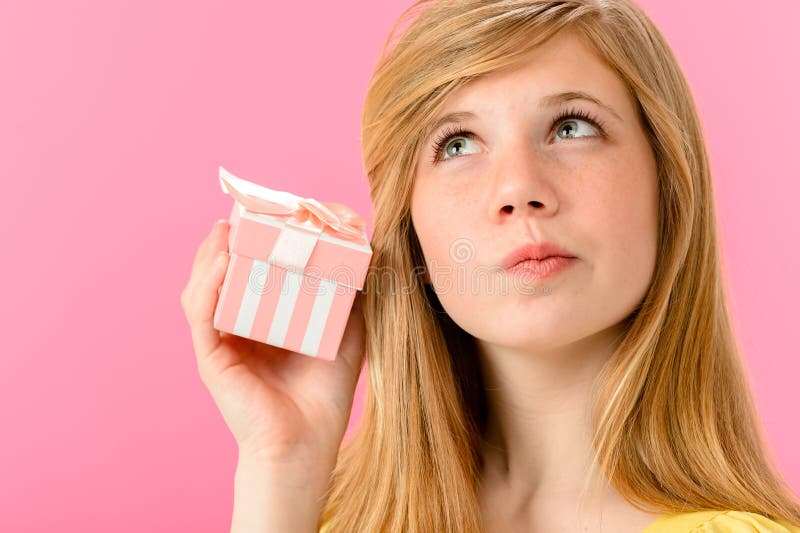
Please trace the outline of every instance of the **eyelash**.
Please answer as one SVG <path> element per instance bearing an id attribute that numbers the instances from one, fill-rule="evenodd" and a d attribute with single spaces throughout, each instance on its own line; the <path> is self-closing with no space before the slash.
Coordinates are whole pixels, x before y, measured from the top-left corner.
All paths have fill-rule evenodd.
<path id="1" fill-rule="evenodd" d="M 600 136 L 604 136 L 604 123 L 594 115 L 589 112 L 576 108 L 572 108 L 561 113 L 553 119 L 551 129 L 556 126 L 569 119 L 578 119 L 586 121 L 599 130 Z M 471 139 L 475 137 L 474 133 L 465 129 L 462 126 L 458 125 L 445 130 L 433 143 L 434 156 L 431 163 L 435 164 L 439 161 L 445 161 L 439 157 L 446 144 L 451 138 L 460 136 Z"/>

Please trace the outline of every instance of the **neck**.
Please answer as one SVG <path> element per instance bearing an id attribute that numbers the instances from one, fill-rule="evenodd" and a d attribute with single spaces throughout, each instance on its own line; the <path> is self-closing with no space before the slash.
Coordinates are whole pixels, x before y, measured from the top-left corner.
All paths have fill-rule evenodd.
<path id="1" fill-rule="evenodd" d="M 500 346 L 478 341 L 478 355 L 486 389 L 488 416 L 484 440 L 484 475 L 528 498 L 556 494 L 578 496 L 591 461 L 592 424 L 589 410 L 592 391 L 598 374 L 615 349 L 620 332 L 617 328 L 609 328 L 589 337 L 553 349 L 532 351 Z"/>

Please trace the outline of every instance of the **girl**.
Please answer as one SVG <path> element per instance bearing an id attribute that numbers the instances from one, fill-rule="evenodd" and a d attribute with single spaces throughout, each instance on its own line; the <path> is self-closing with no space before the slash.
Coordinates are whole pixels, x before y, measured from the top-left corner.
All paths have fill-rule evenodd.
<path id="1" fill-rule="evenodd" d="M 686 82 L 666 42 L 644 13 L 628 0 L 442 0 L 414 4 L 404 15 L 420 11 L 393 47 L 388 41 L 369 88 L 363 112 L 363 158 L 375 207 L 372 269 L 352 311 L 338 358 L 332 364 L 213 330 L 212 317 L 226 267 L 227 225 L 222 221 L 200 247 L 182 299 L 202 377 L 239 445 L 232 531 L 307 531 L 354 532 L 602 531 L 615 533 L 713 531 L 800 532 L 800 506 L 769 458 L 728 318 L 716 231 L 712 184 L 699 120 Z M 355 438 L 340 449 L 365 353 L 369 372 L 368 396 Z"/>

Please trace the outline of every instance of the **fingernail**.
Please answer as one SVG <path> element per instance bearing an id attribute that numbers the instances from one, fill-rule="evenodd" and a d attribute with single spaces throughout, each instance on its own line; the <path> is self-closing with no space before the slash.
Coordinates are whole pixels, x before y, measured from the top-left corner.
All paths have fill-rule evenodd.
<path id="1" fill-rule="evenodd" d="M 215 260 L 216 265 L 222 265 L 226 260 L 228 255 L 227 252 L 221 251 L 220 252 L 219 251 Z"/>

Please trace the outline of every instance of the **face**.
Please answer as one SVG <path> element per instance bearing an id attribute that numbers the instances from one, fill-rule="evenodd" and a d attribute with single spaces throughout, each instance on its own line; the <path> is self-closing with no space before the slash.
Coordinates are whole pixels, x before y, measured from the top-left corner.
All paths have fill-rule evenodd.
<path id="1" fill-rule="evenodd" d="M 474 116 L 438 126 L 424 142 L 418 158 L 411 204 L 412 221 L 425 258 L 427 274 L 446 312 L 460 327 L 480 340 L 519 349 L 552 350 L 618 325 L 642 300 L 651 281 L 656 256 L 658 196 L 657 171 L 654 156 L 624 83 L 574 33 L 561 32 L 529 54 L 523 64 L 488 74 L 451 94 L 438 118 L 453 112 L 472 112 Z M 513 274 L 499 268 L 508 254 L 521 245 L 547 241 L 566 249 L 573 257 L 564 269 L 547 276 Z M 584 92 L 590 97 L 561 101 L 550 96 L 568 92 Z M 438 155 L 432 145 L 436 140 L 443 140 Z"/>

